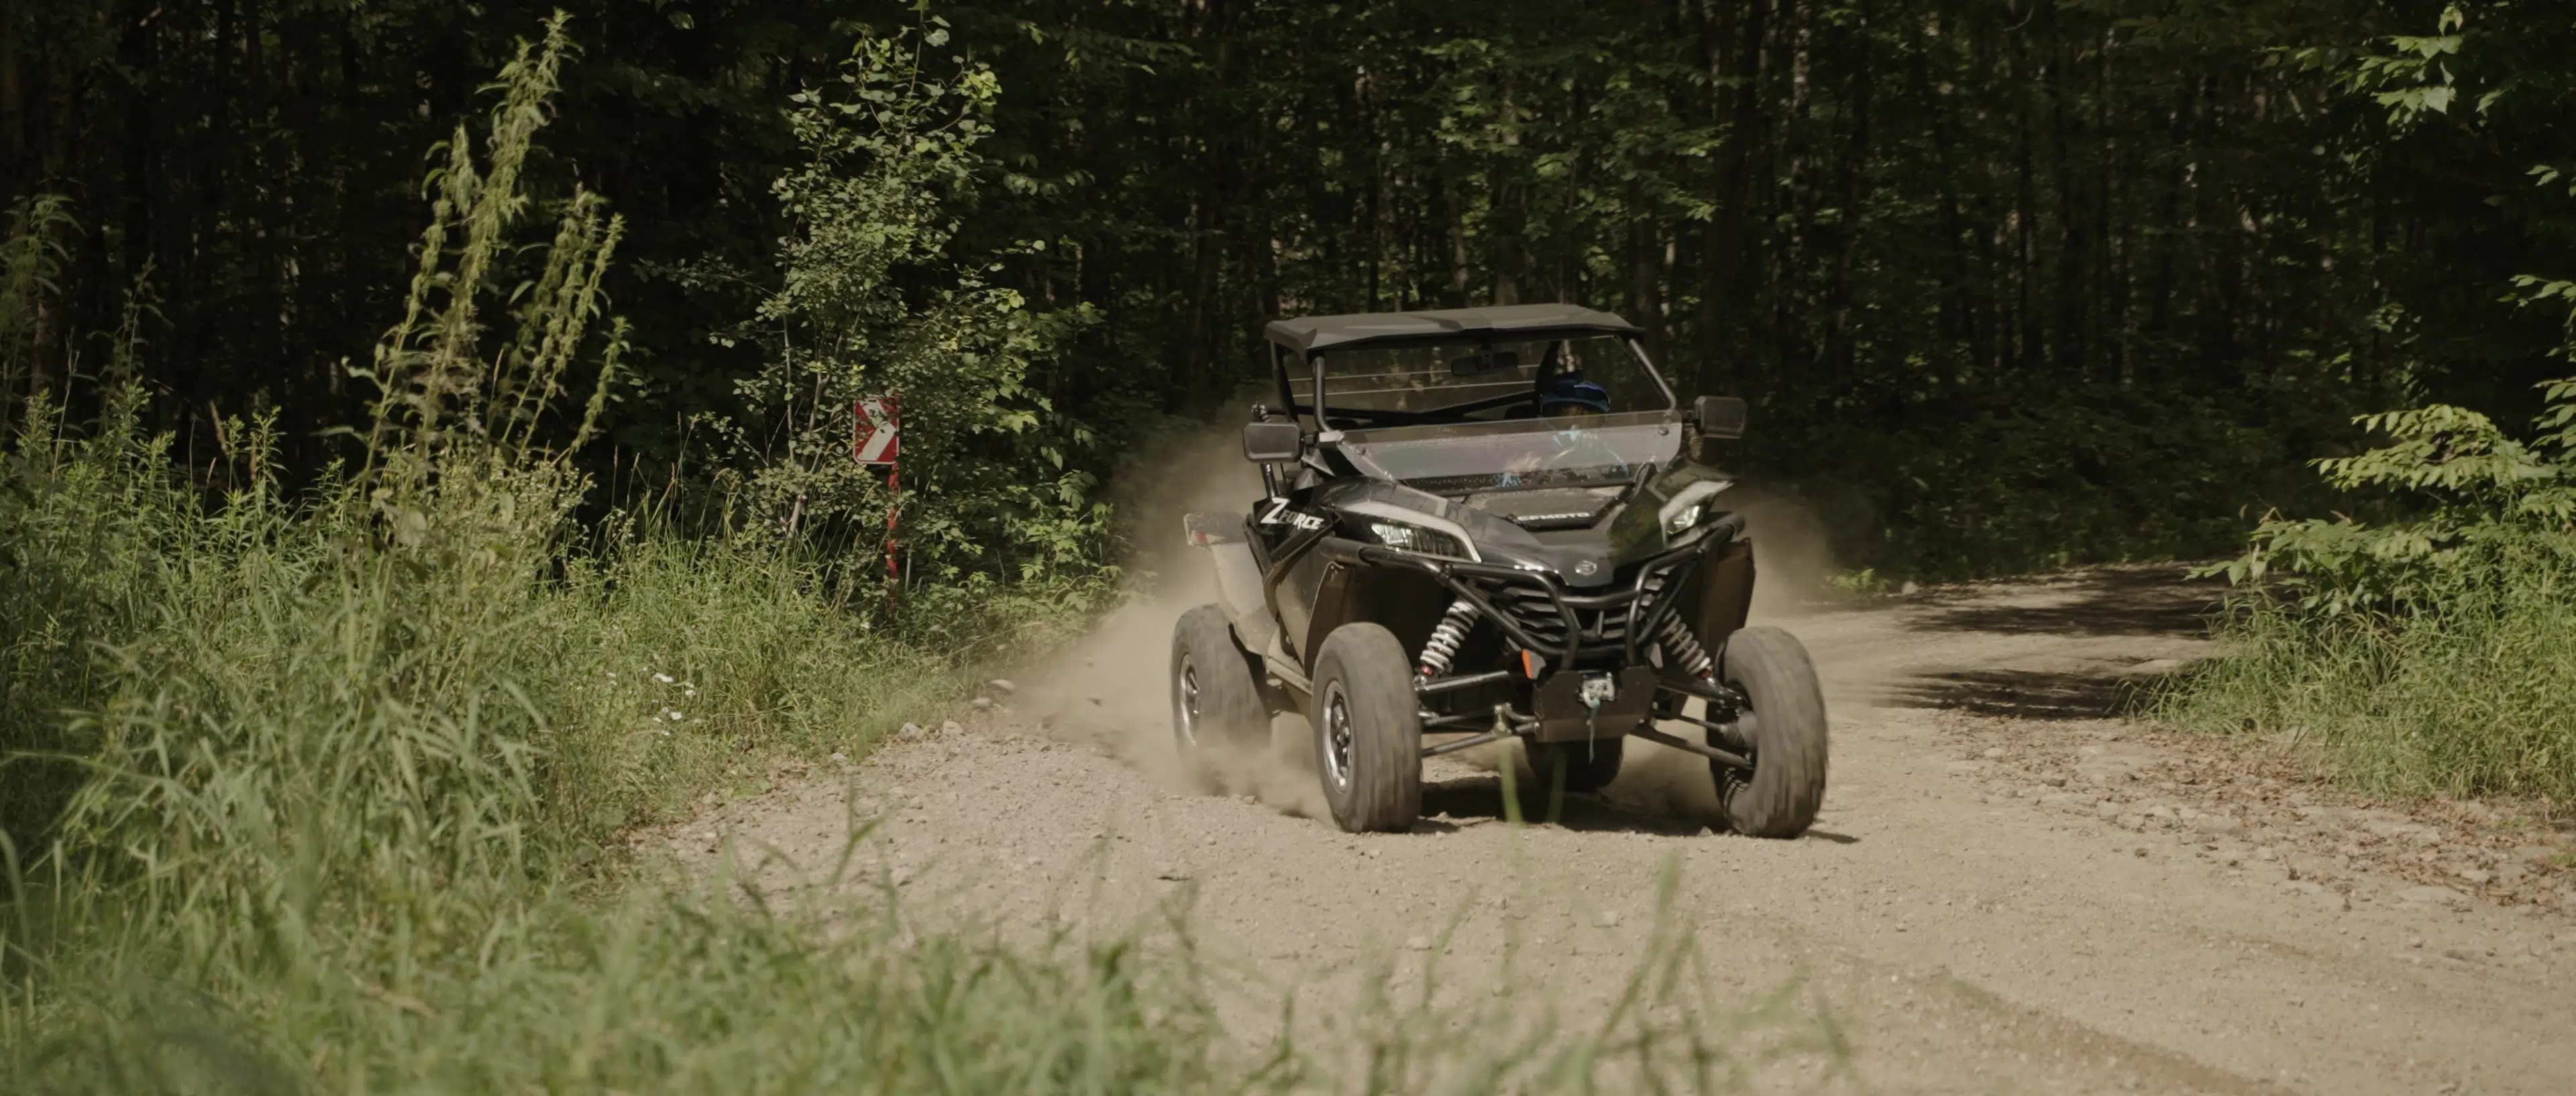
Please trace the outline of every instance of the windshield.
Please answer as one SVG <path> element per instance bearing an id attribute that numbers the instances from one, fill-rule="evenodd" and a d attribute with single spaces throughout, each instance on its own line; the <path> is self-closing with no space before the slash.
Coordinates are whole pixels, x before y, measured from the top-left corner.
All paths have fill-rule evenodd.
<path id="1" fill-rule="evenodd" d="M 1634 479 L 1644 465 L 1668 465 L 1678 454 L 1681 439 L 1677 415 L 1655 412 L 1434 427 L 1346 432 L 1339 448 L 1361 472 L 1375 478 L 1400 482 L 1435 493 L 1456 495 L 1482 491 L 1545 486 L 1575 486 L 1625 482 Z"/>
<path id="2" fill-rule="evenodd" d="M 1674 406 L 1666 391 L 1622 336 L 1595 335 L 1524 341 L 1464 342 L 1355 349 L 1321 354 L 1325 375 L 1325 427 L 1343 429 L 1528 419 L 1546 415 L 1666 411 Z M 1314 406 L 1312 369 L 1290 368 L 1294 402 Z"/>

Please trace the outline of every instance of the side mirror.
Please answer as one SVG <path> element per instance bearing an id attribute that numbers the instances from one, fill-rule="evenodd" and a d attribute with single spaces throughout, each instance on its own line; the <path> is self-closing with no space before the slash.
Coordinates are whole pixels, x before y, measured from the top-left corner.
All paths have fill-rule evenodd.
<path id="1" fill-rule="evenodd" d="M 1246 459 L 1256 463 L 1272 463 L 1296 461 L 1303 453 L 1303 436 L 1300 428 L 1295 422 L 1255 422 L 1245 425 L 1243 433 L 1243 446 Z"/>
<path id="2" fill-rule="evenodd" d="M 1749 412 L 1748 406 L 1743 399 L 1734 397 L 1702 396 L 1695 399 L 1694 416 L 1700 434 L 1704 437 L 1726 439 L 1740 439 L 1744 435 Z"/>

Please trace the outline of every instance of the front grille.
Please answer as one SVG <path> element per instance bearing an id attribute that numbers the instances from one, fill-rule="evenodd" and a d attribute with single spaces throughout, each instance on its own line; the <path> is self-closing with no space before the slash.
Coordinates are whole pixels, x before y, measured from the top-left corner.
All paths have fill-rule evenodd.
<path id="1" fill-rule="evenodd" d="M 1578 634 L 1569 642 L 1567 617 L 1550 597 L 1542 579 L 1535 576 L 1524 579 L 1480 579 L 1476 584 L 1484 598 L 1552 654 L 1577 646 L 1596 648 L 1622 645 L 1626 642 L 1630 602 L 1636 599 L 1626 588 L 1606 597 L 1582 599 L 1607 602 L 1596 606 L 1574 606 L 1571 611 Z M 1652 611 L 1666 581 L 1664 575 L 1648 579 L 1637 615 L 1641 621 Z"/>

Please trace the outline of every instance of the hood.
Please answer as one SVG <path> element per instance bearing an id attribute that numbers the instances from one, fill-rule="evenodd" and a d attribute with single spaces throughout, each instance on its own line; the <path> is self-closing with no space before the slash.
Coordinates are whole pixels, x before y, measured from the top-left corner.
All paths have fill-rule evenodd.
<path id="1" fill-rule="evenodd" d="M 1678 461 L 1649 484 L 1630 493 L 1627 488 L 1545 488 L 1481 493 L 1459 500 L 1380 480 L 1352 480 L 1326 486 L 1317 501 L 1353 517 L 1401 520 L 1419 514 L 1431 528 L 1464 533 L 1483 562 L 1549 572 L 1574 589 L 1606 587 L 1621 579 L 1627 566 L 1671 548 L 1658 513 L 1695 484 L 1714 482 L 1722 489 L 1726 478 L 1714 468 Z M 1365 538 L 1364 529 L 1349 531 Z"/>

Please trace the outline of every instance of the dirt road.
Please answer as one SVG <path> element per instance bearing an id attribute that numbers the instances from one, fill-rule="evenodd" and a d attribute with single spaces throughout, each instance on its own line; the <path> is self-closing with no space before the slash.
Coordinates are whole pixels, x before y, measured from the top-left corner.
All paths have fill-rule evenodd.
<path id="1" fill-rule="evenodd" d="M 2291 762 L 2106 717 L 2125 686 L 2202 654 L 2198 622 L 2212 591 L 2178 583 L 2170 570 L 2102 570 L 2039 582 L 1956 588 L 1775 620 L 1803 636 L 1827 677 L 1833 717 L 1832 781 L 1824 814 L 1806 839 L 1775 843 L 1710 832 L 1704 765 L 1643 747 L 1606 797 L 1571 801 L 1561 825 L 1506 826 L 1491 757 L 1435 760 L 1417 832 L 1353 838 L 1318 820 L 1300 722 L 1280 720 L 1272 757 L 1239 773 L 1233 795 L 1192 794 L 1170 779 L 1162 673 L 1171 611 L 1136 610 L 960 727 L 890 744 L 849 776 L 798 782 L 673 834 L 675 852 L 702 860 L 731 836 L 812 862 L 838 849 L 852 814 L 886 818 L 867 855 L 927 901 L 1001 915 L 1120 925 L 1187 891 L 1200 938 L 1280 980 L 1310 980 L 1443 954 L 1445 971 L 1492 970 L 1511 951 L 1515 985 L 1543 987 L 1573 1014 L 1610 993 L 1646 944 L 1662 872 L 1678 874 L 1673 909 L 1749 1001 L 1783 984 L 1843 1027 L 1852 1067 L 1826 1089 L 1905 1092 L 2576 1093 L 2576 875 L 2564 867 L 2570 845 L 2472 806 L 2378 807 L 2302 779 Z"/>

